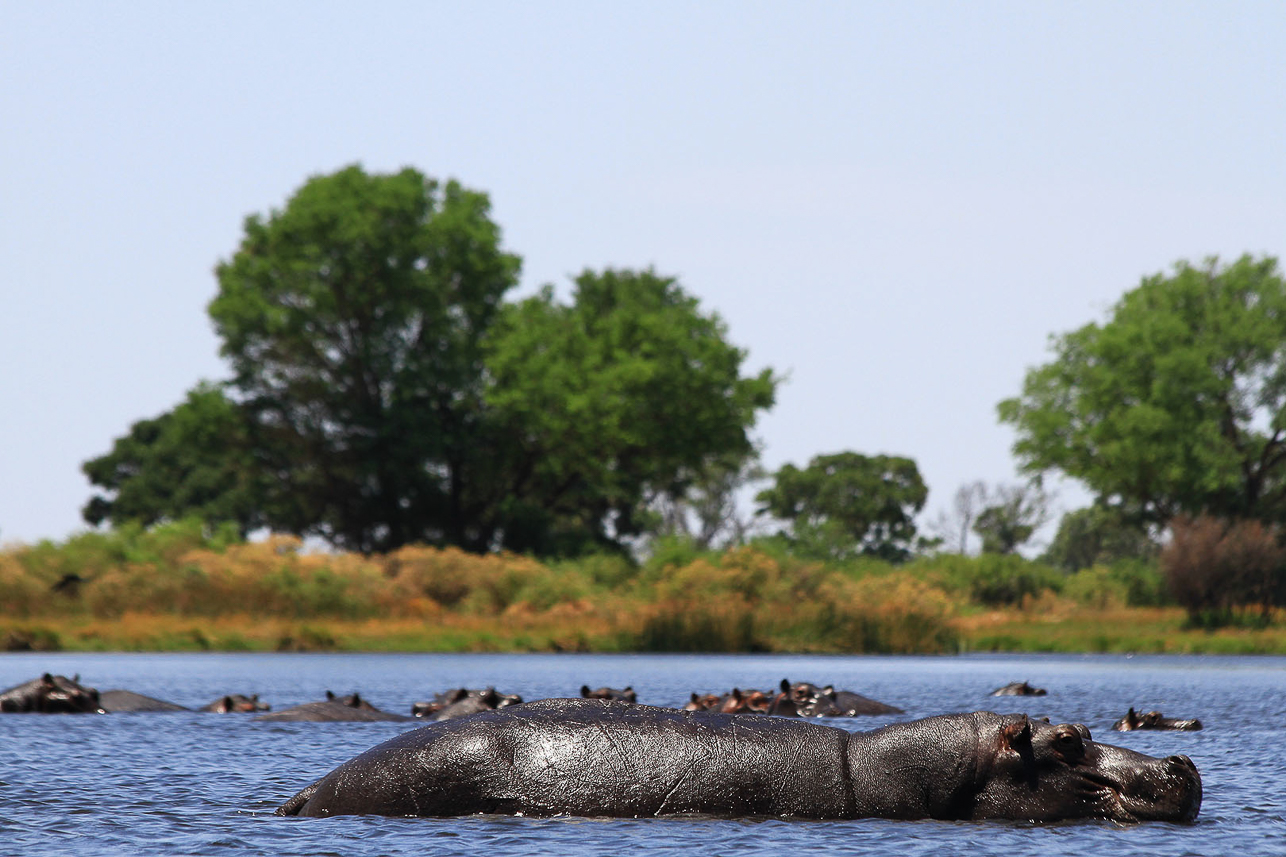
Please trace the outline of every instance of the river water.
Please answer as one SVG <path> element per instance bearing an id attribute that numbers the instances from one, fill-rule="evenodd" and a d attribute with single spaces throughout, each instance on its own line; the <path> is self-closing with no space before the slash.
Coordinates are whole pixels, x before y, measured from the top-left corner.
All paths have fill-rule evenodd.
<path id="1" fill-rule="evenodd" d="M 0 854 L 312 855 L 493 854 L 725 855 L 781 851 L 904 857 L 950 853 L 985 855 L 1286 855 L 1286 657 L 1040 656 L 871 657 L 797 656 L 321 654 L 0 654 L 0 690 L 49 672 L 73 675 L 101 690 L 123 688 L 196 708 L 228 692 L 257 693 L 276 709 L 356 690 L 385 710 L 408 714 L 411 703 L 448 688 L 493 686 L 526 699 L 577 695 L 581 685 L 633 685 L 643 703 L 678 706 L 694 691 L 774 687 L 784 678 L 833 684 L 902 707 L 907 714 L 828 721 L 857 731 L 934 714 L 984 709 L 1088 724 L 1096 739 L 1155 755 L 1188 754 L 1203 773 L 1205 798 L 1196 824 L 1078 822 L 1062 824 L 674 819 L 630 820 L 471 817 L 459 819 L 280 818 L 272 810 L 302 787 L 347 759 L 418 724 L 412 723 L 253 723 L 246 714 L 0 715 Z M 1206 730 L 1194 733 L 1112 733 L 1108 727 L 1130 706 L 1203 720 Z M 1020 679 L 1049 689 L 1046 698 L 991 698 L 988 691 Z"/>

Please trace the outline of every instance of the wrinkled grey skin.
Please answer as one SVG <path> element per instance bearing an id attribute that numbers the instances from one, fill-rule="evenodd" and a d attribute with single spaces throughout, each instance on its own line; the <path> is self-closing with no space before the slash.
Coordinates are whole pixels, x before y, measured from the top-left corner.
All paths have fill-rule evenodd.
<path id="1" fill-rule="evenodd" d="M 164 712 L 189 711 L 186 707 L 166 701 L 145 696 L 128 690 L 116 689 L 101 692 L 100 697 L 101 706 L 109 713 Z"/>
<path id="2" fill-rule="evenodd" d="M 1155 758 L 1090 740 L 1084 726 L 1046 724 L 1024 716 L 983 712 L 935 717 L 856 734 L 810 721 L 670 709 L 607 701 L 550 699 L 426 726 L 374 747 L 311 784 L 277 810 L 280 815 L 326 816 L 348 814 L 444 816 L 484 813 L 632 817 L 696 814 L 715 817 L 1010 819 L 1055 820 L 1081 818 L 1188 821 L 1196 817 L 1201 799 L 1201 778 L 1187 757 Z"/>
<path id="3" fill-rule="evenodd" d="M 1198 731 L 1203 729 L 1203 725 L 1199 719 L 1182 719 L 1166 717 L 1159 711 L 1150 711 L 1139 714 L 1131 707 L 1124 718 L 1115 722 L 1111 728 L 1117 731 L 1152 730 L 1171 731 Z"/>
<path id="4" fill-rule="evenodd" d="M 408 721 L 414 718 L 382 711 L 364 699 L 357 693 L 339 696 L 328 690 L 326 701 L 311 702 L 255 717 L 254 721 L 279 722 L 363 722 L 386 721 Z"/>
<path id="5" fill-rule="evenodd" d="M 271 706 L 267 703 L 259 701 L 258 694 L 247 696 L 240 694 L 229 694 L 215 700 L 199 709 L 201 711 L 219 713 L 250 713 L 270 710 Z"/>
<path id="6" fill-rule="evenodd" d="M 586 685 L 582 685 L 580 692 L 581 698 L 620 701 L 633 703 L 637 701 L 637 695 L 631 685 L 621 689 L 602 687 L 595 689 L 591 689 Z"/>
<path id="7" fill-rule="evenodd" d="M 997 689 L 989 694 L 992 696 L 1043 696 L 1047 694 L 1046 689 L 1032 686 L 1026 681 L 1021 682 L 1014 682 Z"/>
<path id="8" fill-rule="evenodd" d="M 77 676 L 71 678 L 45 673 L 40 677 L 0 692 L 0 713 L 106 713 L 100 702 L 100 694 L 96 689 L 81 685 Z"/>
<path id="9" fill-rule="evenodd" d="M 413 703 L 411 710 L 413 716 L 434 721 L 453 719 L 484 711 L 496 709 L 522 703 L 522 697 L 512 694 L 500 694 L 493 686 L 482 690 L 473 690 L 461 688 L 437 694 L 431 702 Z"/>
<path id="10" fill-rule="evenodd" d="M 821 717 L 846 717 L 903 713 L 902 709 L 871 699 L 850 691 L 837 691 L 830 685 L 820 687 L 807 682 L 791 683 L 786 679 L 782 679 L 779 692 L 768 709 L 768 713 L 780 716 Z"/>

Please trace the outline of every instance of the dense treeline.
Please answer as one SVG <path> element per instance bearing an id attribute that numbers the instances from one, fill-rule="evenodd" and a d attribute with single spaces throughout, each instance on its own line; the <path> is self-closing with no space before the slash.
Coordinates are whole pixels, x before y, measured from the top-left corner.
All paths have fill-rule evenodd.
<path id="1" fill-rule="evenodd" d="M 913 458 L 839 451 L 763 474 L 752 430 L 783 380 L 771 369 L 742 375 L 747 352 L 731 343 L 719 314 L 704 310 L 676 279 L 648 270 L 587 270 L 575 277 L 566 303 L 550 287 L 511 302 L 522 259 L 504 248 L 486 195 L 415 171 L 378 175 L 354 166 L 310 179 L 278 210 L 246 218 L 240 247 L 217 267 L 218 292 L 208 309 L 233 377 L 199 384 L 172 411 L 136 422 L 108 453 L 82 465 L 97 492 L 82 511 L 90 524 L 111 523 L 133 545 L 143 531 L 195 516 L 242 539 L 255 530 L 319 539 L 348 554 L 305 558 L 278 538 L 272 542 L 287 567 L 262 561 L 263 546 L 228 544 L 229 567 L 210 543 L 184 563 L 117 567 L 66 584 L 86 614 L 162 607 L 166 591 L 183 607 L 250 597 L 259 609 L 323 616 L 411 615 L 422 597 L 440 612 L 490 599 L 496 616 L 516 605 L 588 604 L 616 636 L 612 645 L 652 648 L 710 636 L 719 648 L 788 646 L 808 626 L 835 647 L 903 646 L 852 617 L 883 609 L 897 581 L 895 602 L 942 598 L 951 608 L 926 624 L 911 649 L 951 649 L 946 613 L 1055 595 L 1090 605 L 1178 603 L 1193 627 L 1272 623 L 1286 595 L 1286 286 L 1272 257 L 1176 264 L 1173 274 L 1147 277 L 1112 309 L 1109 319 L 1052 338 L 1053 360 L 1028 372 L 1020 395 L 998 404 L 999 418 L 1016 429 L 1015 456 L 1032 481 L 1024 485 L 964 485 L 927 538 L 916 526 L 929 494 Z M 1040 563 L 1016 555 L 1052 517 L 1040 479 L 1053 472 L 1078 480 L 1096 494 L 1093 506 L 1066 514 Z M 41 549 L 33 549 L 4 577 L 18 604 L 38 603 Z M 425 581 L 406 583 L 403 568 L 458 568 L 469 594 L 454 601 Z M 755 576 L 723 574 L 742 556 L 766 557 L 783 582 L 758 591 Z M 666 566 L 656 558 L 683 541 L 733 549 Z M 673 582 L 656 569 L 673 567 L 708 596 L 673 595 Z M 754 518 L 742 517 L 735 497 L 761 479 Z M 965 557 L 976 535 L 983 556 Z"/>

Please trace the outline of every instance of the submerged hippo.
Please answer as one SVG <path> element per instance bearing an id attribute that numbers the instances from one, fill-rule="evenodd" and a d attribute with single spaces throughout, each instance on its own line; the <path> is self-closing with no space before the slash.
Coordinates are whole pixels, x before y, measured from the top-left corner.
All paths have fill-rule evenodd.
<path id="1" fill-rule="evenodd" d="M 165 712 L 191 711 L 184 706 L 136 693 L 132 691 L 120 689 L 101 691 L 100 701 L 103 708 L 110 713 Z"/>
<path id="2" fill-rule="evenodd" d="M 1150 711 L 1138 714 L 1132 706 L 1124 718 L 1115 722 L 1111 728 L 1117 731 L 1152 730 L 1187 731 L 1198 731 L 1203 729 L 1202 721 L 1195 719 L 1181 719 L 1166 717 L 1159 711 Z"/>
<path id="3" fill-rule="evenodd" d="M 327 689 L 326 700 L 301 704 L 275 712 L 263 714 L 254 718 L 255 721 L 276 722 L 363 722 L 386 721 L 409 721 L 413 718 L 380 710 L 357 693 L 339 696 Z"/>
<path id="4" fill-rule="evenodd" d="M 69 679 L 64 676 L 45 673 L 40 677 L 0 692 L 0 713 L 106 713 L 100 702 L 99 690 L 79 684 L 79 675 Z"/>
<path id="5" fill-rule="evenodd" d="M 224 713 L 250 713 L 270 710 L 271 706 L 267 703 L 259 700 L 258 694 L 247 696 L 240 694 L 229 694 L 215 700 L 198 710 L 205 712 Z"/>
<path id="6" fill-rule="evenodd" d="M 768 713 L 773 697 L 760 690 L 753 689 L 745 690 L 735 687 L 729 692 L 721 695 L 712 693 L 702 695 L 692 692 L 688 703 L 684 705 L 683 710 L 692 711 L 702 710 L 724 713 Z"/>
<path id="7" fill-rule="evenodd" d="M 1184 755 L 1160 759 L 1092 741 L 1084 725 L 1050 725 L 1021 716 L 982 712 L 934 717 L 855 734 L 811 721 L 671 709 L 606 701 L 551 699 L 424 726 L 372 748 L 303 789 L 276 811 L 282 815 L 323 816 L 354 814 L 445 816 L 484 813 L 633 817 L 699 814 L 716 817 L 1010 819 L 1055 820 L 1077 818 L 1192 821 L 1201 802 L 1201 779 L 1193 763 Z"/>
<path id="8" fill-rule="evenodd" d="M 437 721 L 453 719 L 484 711 L 492 710 L 521 703 L 522 699 L 520 695 L 499 693 L 493 686 L 480 690 L 459 688 L 437 694 L 432 701 L 412 703 L 411 714 L 419 718 Z"/>
<path id="9" fill-rule="evenodd" d="M 780 684 L 780 692 L 774 698 L 767 712 L 779 716 L 822 717 L 847 717 L 904 713 L 902 709 L 866 697 L 850 691 L 836 691 L 832 685 L 822 687 L 806 682 L 791 683 L 788 679 L 783 678 Z"/>
<path id="10" fill-rule="evenodd" d="M 632 702 L 637 702 L 637 695 L 631 685 L 621 689 L 602 687 L 595 689 L 591 689 L 586 685 L 582 685 L 580 691 L 581 698 Z"/>
<path id="11" fill-rule="evenodd" d="M 990 696 L 1042 696 L 1047 695 L 1047 690 L 1043 688 L 1034 687 L 1026 681 L 1020 682 L 1012 682 L 991 692 Z"/>

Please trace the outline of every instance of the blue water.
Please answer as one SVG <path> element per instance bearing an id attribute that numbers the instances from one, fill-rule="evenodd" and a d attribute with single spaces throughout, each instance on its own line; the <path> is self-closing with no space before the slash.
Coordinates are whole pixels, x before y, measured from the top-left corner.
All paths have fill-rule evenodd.
<path id="1" fill-rule="evenodd" d="M 411 703 L 453 686 L 490 686 L 531 699 L 577 695 L 580 685 L 633 685 L 643 703 L 680 706 L 692 692 L 775 686 L 784 678 L 834 684 L 907 709 L 906 714 L 831 722 L 862 730 L 901 720 L 964 710 L 1017 711 L 1090 726 L 1095 738 L 1155 755 L 1188 754 L 1202 771 L 1205 795 L 1200 817 L 1194 825 L 1087 822 L 1055 824 L 856 821 L 534 819 L 494 817 L 452 819 L 280 818 L 271 813 L 282 801 L 343 761 L 417 723 L 252 723 L 247 715 L 190 714 L 0 715 L 0 854 L 265 854 L 280 855 L 502 854 L 724 855 L 789 851 L 907 857 L 948 853 L 1009 855 L 1281 855 L 1286 853 L 1286 657 L 973 656 L 945 657 L 228 654 L 0 654 L 0 689 L 49 672 L 73 674 L 101 690 L 121 688 L 195 707 L 228 692 L 257 693 L 277 709 L 356 689 L 383 709 L 408 714 Z M 1206 730 L 1198 733 L 1113 733 L 1109 725 L 1131 705 L 1204 721 Z M 1042 698 L 990 698 L 991 688 L 1022 679 L 1051 691 Z"/>

